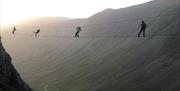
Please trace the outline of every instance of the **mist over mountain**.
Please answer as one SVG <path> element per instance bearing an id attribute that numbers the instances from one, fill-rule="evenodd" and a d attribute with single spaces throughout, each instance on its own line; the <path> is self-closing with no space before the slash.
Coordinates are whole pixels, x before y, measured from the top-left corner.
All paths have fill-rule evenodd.
<path id="1" fill-rule="evenodd" d="M 20 27 L 26 26 L 24 27 L 30 26 L 28 27 L 37 26 L 53 26 L 54 25 L 61 24 L 61 23 L 66 21 L 71 20 L 71 18 L 63 17 L 50 17 L 46 16 L 42 17 L 38 16 L 40 17 L 32 17 L 27 20 L 24 21 L 20 23 L 18 23 L 15 25 L 13 26 L 22 26 Z"/>
<path id="2" fill-rule="evenodd" d="M 155 0 L 150 2 L 125 8 L 117 9 L 106 9 L 86 19 L 71 19 L 61 22 L 52 19 L 52 23 L 48 23 L 49 21 L 44 24 L 39 21 L 34 26 L 34 22 L 31 23 L 33 26 L 28 26 L 18 25 L 16 33 L 13 36 L 11 33 L 12 27 L 7 27 L 2 33 L 2 41 L 5 48 L 12 57 L 14 63 L 21 75 L 32 87 L 35 91 L 39 91 L 43 90 L 45 86 L 44 84 L 48 85 L 48 91 L 180 91 L 180 72 L 179 74 L 180 67 L 180 42 L 179 44 L 180 36 L 180 0 Z M 140 25 L 142 18 L 147 24 L 146 37 L 136 37 L 140 29 Z M 82 26 L 82 30 L 80 33 L 80 38 L 74 38 L 77 26 Z M 34 37 L 33 31 L 37 30 L 38 28 L 42 30 L 37 37 Z"/>

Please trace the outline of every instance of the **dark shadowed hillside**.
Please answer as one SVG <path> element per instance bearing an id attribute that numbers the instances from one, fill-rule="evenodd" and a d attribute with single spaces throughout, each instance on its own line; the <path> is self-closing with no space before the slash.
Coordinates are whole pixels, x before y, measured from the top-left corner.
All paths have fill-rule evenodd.
<path id="1" fill-rule="evenodd" d="M 38 27 L 21 27 L 21 25 L 17 26 L 17 31 L 15 35 L 11 35 L 11 27 L 6 27 L 2 33 L 4 46 L 13 59 L 16 66 L 22 75 L 36 91 L 42 91 L 44 87 L 44 83 L 48 85 L 48 91 L 180 91 L 180 86 L 180 45 L 179 41 L 180 39 L 180 0 L 155 0 L 150 2 L 126 8 L 118 9 L 107 9 L 92 16 L 86 19 L 80 19 L 64 21 L 63 23 L 53 23 L 53 25 L 49 24 L 49 26 L 38 26 L 42 31 L 38 37 L 34 37 L 32 33 Z M 146 37 L 136 37 L 140 29 L 139 25 L 142 19 L 147 23 Z M 77 25 L 81 25 L 83 31 L 80 32 L 80 38 L 76 39 L 74 37 L 75 29 Z"/>
<path id="2" fill-rule="evenodd" d="M 1 37 L 0 40 L 0 91 L 33 91 L 21 78 L 19 73 L 18 73 L 14 67 L 11 62 L 11 57 L 7 53 L 2 45 L 1 41 Z"/>

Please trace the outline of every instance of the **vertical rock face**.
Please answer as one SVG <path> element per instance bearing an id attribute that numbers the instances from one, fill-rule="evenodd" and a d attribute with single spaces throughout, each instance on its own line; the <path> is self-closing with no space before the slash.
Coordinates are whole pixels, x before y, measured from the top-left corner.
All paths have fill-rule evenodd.
<path id="1" fill-rule="evenodd" d="M 9 54 L 7 53 L 2 45 L 1 40 L 0 41 L 0 91 L 33 91 L 21 78 L 19 74 L 14 67 L 11 62 L 11 58 Z"/>

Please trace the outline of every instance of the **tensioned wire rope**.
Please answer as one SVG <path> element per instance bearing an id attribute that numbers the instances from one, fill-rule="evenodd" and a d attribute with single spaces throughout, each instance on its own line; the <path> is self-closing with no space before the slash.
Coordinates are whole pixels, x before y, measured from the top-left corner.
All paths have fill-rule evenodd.
<path id="1" fill-rule="evenodd" d="M 116 23 L 114 24 L 119 24 L 124 22 L 133 21 L 139 21 L 143 19 L 144 20 L 152 19 L 154 20 L 156 18 L 168 17 L 175 16 L 180 16 L 180 13 L 171 13 L 169 14 L 165 14 L 161 15 L 159 14 L 155 16 L 148 17 L 138 18 L 128 19 L 122 20 L 111 22 L 102 23 L 92 24 L 86 24 L 82 25 L 82 27 L 86 27 L 87 28 L 93 26 L 98 26 L 102 25 Z M 110 38 L 108 37 L 115 38 L 120 38 L 127 37 L 125 38 L 130 37 L 135 37 L 137 36 L 127 35 L 120 35 L 116 36 L 91 36 L 93 37 L 89 36 L 82 36 L 82 38 L 94 38 L 92 37 L 97 38 L 105 37 Z M 71 35 L 73 36 L 66 36 L 62 35 L 58 36 L 57 34 L 57 30 L 56 29 L 56 34 L 52 36 L 53 35 L 48 36 L 50 35 L 42 35 L 37 37 L 44 37 L 49 38 L 47 37 L 52 38 L 71 38 L 75 36 Z M 23 33 L 16 33 L 15 35 L 26 36 L 33 37 L 31 36 L 35 37 L 34 36 L 33 34 Z M 177 34 L 166 34 L 162 35 L 162 34 L 160 35 L 156 35 L 159 36 L 169 36 L 173 35 L 173 36 Z M 123 28 L 125 28 L 124 25 Z M 52 29 L 51 33 L 53 31 Z M 46 27 L 49 28 L 51 27 Z M 71 27 L 73 27 L 72 25 Z M 64 27 L 63 29 L 65 29 Z"/>

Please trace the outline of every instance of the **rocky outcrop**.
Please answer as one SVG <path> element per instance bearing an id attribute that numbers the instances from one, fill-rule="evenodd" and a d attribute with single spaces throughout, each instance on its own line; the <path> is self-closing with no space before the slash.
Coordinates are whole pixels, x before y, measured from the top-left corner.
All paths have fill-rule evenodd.
<path id="1" fill-rule="evenodd" d="M 21 79 L 20 75 L 12 64 L 11 62 L 11 58 L 9 54 L 7 53 L 2 45 L 1 41 L 0 40 L 0 91 L 34 91 Z"/>

